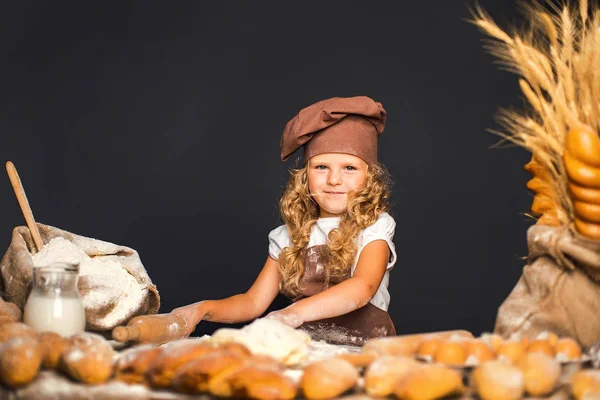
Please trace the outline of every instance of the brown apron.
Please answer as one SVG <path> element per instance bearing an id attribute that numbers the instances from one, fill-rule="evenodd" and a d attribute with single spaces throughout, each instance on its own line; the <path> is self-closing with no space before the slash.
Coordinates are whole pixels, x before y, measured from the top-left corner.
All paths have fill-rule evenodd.
<path id="1" fill-rule="evenodd" d="M 387 311 L 382 310 L 369 302 L 366 306 L 341 316 L 305 323 L 298 328 L 309 333 L 313 340 L 323 340 L 333 344 L 337 344 L 361 346 L 366 341 L 371 338 L 396 335 L 395 327 Z M 303 253 L 305 271 L 299 282 L 301 293 L 300 299 L 312 296 L 326 289 L 324 269 L 321 262 L 324 245 L 309 247 Z M 330 285 L 334 285 L 350 277 L 350 271 L 343 279 L 330 279 Z"/>

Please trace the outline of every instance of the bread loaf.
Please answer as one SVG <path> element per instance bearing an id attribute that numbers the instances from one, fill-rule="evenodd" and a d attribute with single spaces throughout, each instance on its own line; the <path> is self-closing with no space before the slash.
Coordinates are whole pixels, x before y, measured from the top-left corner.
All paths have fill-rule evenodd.
<path id="1" fill-rule="evenodd" d="M 291 391 L 287 380 L 281 381 L 285 368 L 283 364 L 271 357 L 262 355 L 256 355 L 245 359 L 243 363 L 236 368 L 229 369 L 211 378 L 208 384 L 208 391 L 215 396 L 224 397 L 236 396 L 239 397 L 249 397 L 247 385 L 255 381 L 257 382 L 257 386 L 253 386 L 255 393 L 262 392 L 262 386 L 267 385 L 271 382 L 274 387 L 271 392 L 284 396 Z M 257 378 L 258 374 L 257 370 L 264 371 L 271 371 L 276 374 L 262 374 L 260 379 Z M 295 384 L 293 390 L 294 394 L 296 390 Z"/>
<path id="2" fill-rule="evenodd" d="M 273 400 L 280 399 L 285 400 L 295 398 L 297 393 L 297 387 L 292 380 L 285 376 L 282 370 L 262 367 L 258 365 L 253 365 L 250 358 L 244 366 L 232 373 L 226 378 L 234 396 L 244 398 L 248 398 L 260 400 Z M 217 394 L 214 383 L 211 381 L 211 394 Z"/>
<path id="3" fill-rule="evenodd" d="M 581 126 L 571 129 L 567 134 L 565 140 L 565 150 L 563 156 L 564 163 L 568 178 L 568 186 L 574 209 L 574 227 L 582 235 L 594 240 L 600 240 L 600 139 L 597 133 L 587 126 Z"/>
<path id="4" fill-rule="evenodd" d="M 138 383 L 140 384 L 145 383 L 145 375 L 154 359 L 157 357 L 161 350 L 160 348 L 151 344 L 143 344 L 124 350 L 120 355 L 115 366 L 115 380 L 127 383 Z"/>
<path id="5" fill-rule="evenodd" d="M 184 339 L 167 344 L 161 347 L 161 351 L 153 360 L 145 376 L 150 385 L 157 388 L 162 388 L 171 386 L 173 377 L 174 377 L 178 368 L 191 361 L 205 354 L 211 353 L 219 349 L 212 344 L 192 339 Z"/>
<path id="6" fill-rule="evenodd" d="M 42 352 L 37 339 L 25 336 L 21 337 L 15 337 L 0 344 L 0 381 L 4 384 L 10 387 L 17 387 L 28 384 L 36 377 L 40 369 L 42 360 Z"/>
<path id="7" fill-rule="evenodd" d="M 59 364 L 59 368 L 74 380 L 89 384 L 99 384 L 105 382 L 112 376 L 114 363 L 114 351 L 108 342 L 102 337 L 96 334 L 85 332 L 71 336 L 70 339 L 71 346 L 66 349 L 61 355 Z"/>
<path id="8" fill-rule="evenodd" d="M 172 384 L 173 388 L 180 392 L 189 393 L 203 393 L 209 391 L 209 382 L 217 377 L 221 374 L 227 374 L 237 369 L 245 363 L 245 359 L 239 355 L 226 351 L 216 350 L 216 351 L 205 354 L 198 357 L 177 369 L 173 377 Z M 229 396 L 233 393 L 228 389 L 218 394 L 221 396 Z"/>

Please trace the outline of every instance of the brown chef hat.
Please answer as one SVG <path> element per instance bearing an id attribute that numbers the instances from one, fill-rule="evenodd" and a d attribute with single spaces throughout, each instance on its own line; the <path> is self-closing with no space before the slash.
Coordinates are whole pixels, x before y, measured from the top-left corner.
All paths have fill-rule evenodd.
<path id="1" fill-rule="evenodd" d="M 348 98 L 332 98 L 318 102 L 301 110 L 285 127 L 281 140 L 281 159 L 284 161 L 300 147 L 305 146 L 304 153 L 304 160 L 308 161 L 311 157 L 323 153 L 346 153 L 359 157 L 369 164 L 377 163 L 377 138 L 384 130 L 386 118 L 386 112 L 381 103 L 374 101 L 368 97 L 361 96 Z"/>

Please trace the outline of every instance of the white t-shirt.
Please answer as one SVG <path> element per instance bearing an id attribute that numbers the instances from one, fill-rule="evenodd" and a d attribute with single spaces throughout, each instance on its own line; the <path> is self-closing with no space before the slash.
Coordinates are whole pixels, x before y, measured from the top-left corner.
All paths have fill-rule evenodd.
<path id="1" fill-rule="evenodd" d="M 393 238 L 396 224 L 394 219 L 388 213 L 382 213 L 376 222 L 359 233 L 357 242 L 358 246 L 357 254 L 354 262 L 351 268 L 351 276 L 353 275 L 358 260 L 363 248 L 372 241 L 379 240 L 383 240 L 388 244 L 390 251 L 390 259 L 388 263 L 387 268 L 380 285 L 376 293 L 370 302 L 381 309 L 387 311 L 390 301 L 390 295 L 388 291 L 389 279 L 389 273 L 396 262 L 396 253 Z M 325 244 L 330 231 L 339 226 L 340 217 L 329 217 L 327 218 L 319 218 L 312 228 L 311 235 L 307 247 Z M 288 247 L 290 243 L 289 233 L 286 225 L 281 225 L 269 233 L 269 255 L 277 261 L 283 248 Z"/>

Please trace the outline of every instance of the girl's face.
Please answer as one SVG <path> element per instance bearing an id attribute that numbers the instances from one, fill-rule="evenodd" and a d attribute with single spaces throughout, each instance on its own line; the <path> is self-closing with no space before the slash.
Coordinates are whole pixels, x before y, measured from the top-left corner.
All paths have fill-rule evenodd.
<path id="1" fill-rule="evenodd" d="M 358 157 L 349 154 L 337 153 L 326 153 L 313 156 L 308 163 L 308 188 L 312 196 L 319 206 L 320 210 L 320 217 L 332 217 L 346 212 L 348 201 L 348 192 L 360 189 L 365 182 L 368 166 L 363 160 Z"/>

